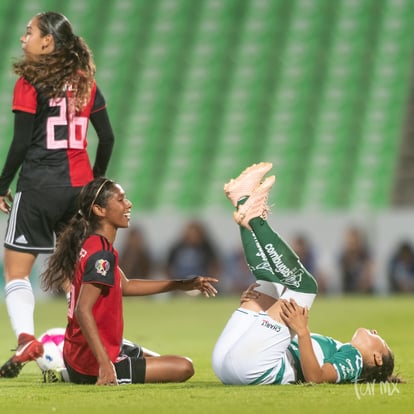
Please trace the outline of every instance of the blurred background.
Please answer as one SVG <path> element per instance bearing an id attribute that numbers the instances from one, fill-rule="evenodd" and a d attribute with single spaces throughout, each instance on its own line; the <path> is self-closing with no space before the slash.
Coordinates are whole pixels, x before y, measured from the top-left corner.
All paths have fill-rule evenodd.
<path id="1" fill-rule="evenodd" d="M 118 246 L 122 265 L 130 277 L 183 277 L 190 274 L 218 275 L 222 294 L 238 293 L 253 280 L 243 260 L 237 227 L 232 221 L 232 207 L 223 193 L 223 184 L 254 162 L 271 161 L 277 182 L 269 197 L 273 212 L 268 221 L 288 241 L 318 280 L 322 294 L 387 294 L 394 292 L 414 293 L 414 183 L 413 92 L 414 0 L 21 0 L 2 0 L 0 7 L 0 166 L 4 163 L 13 132 L 11 102 L 15 77 L 10 70 L 13 59 L 21 56 L 20 39 L 30 18 L 38 12 L 51 10 L 65 14 L 72 23 L 75 33 L 83 37 L 92 49 L 97 67 L 97 83 L 105 95 L 116 138 L 115 149 L 107 175 L 121 183 L 134 205 L 131 229 L 119 231 Z M 92 161 L 96 147 L 96 137 L 91 126 L 88 140 Z M 41 258 L 32 277 L 33 284 L 45 261 Z M 0 230 L 3 238 L 7 217 L 0 216 Z"/>

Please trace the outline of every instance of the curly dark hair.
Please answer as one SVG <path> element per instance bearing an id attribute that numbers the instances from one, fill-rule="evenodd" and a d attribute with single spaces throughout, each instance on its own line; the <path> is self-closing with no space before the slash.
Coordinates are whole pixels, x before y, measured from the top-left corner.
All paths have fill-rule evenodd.
<path id="1" fill-rule="evenodd" d="M 113 194 L 113 189 L 116 184 L 114 181 L 104 177 L 99 177 L 87 184 L 82 190 L 78 199 L 78 205 L 79 211 L 69 222 L 58 237 L 55 252 L 49 257 L 46 270 L 41 275 L 41 285 L 44 290 L 49 291 L 60 292 L 67 283 L 72 281 L 75 275 L 76 266 L 82 246 L 87 237 L 92 234 L 98 229 L 100 222 L 100 218 L 92 213 L 92 208 L 94 204 L 98 205 L 102 207 L 106 207 L 108 201 Z"/>
<path id="2" fill-rule="evenodd" d="M 70 89 L 73 97 L 73 104 L 75 111 L 79 112 L 88 102 L 93 84 L 96 70 L 91 51 L 85 41 L 80 37 L 75 35 L 69 21 L 64 15 L 54 12 L 43 12 L 37 14 L 34 19 L 43 37 L 49 34 L 53 36 L 55 46 L 53 52 L 39 55 L 35 57 L 27 56 L 13 64 L 14 73 L 23 77 L 49 98 L 60 98 L 64 96 L 65 90 Z"/>

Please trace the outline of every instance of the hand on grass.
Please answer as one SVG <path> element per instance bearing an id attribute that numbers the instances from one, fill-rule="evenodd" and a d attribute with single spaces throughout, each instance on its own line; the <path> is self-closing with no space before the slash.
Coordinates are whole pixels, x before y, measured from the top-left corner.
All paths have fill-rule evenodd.
<path id="1" fill-rule="evenodd" d="M 115 368 L 112 362 L 109 361 L 104 364 L 101 364 L 99 368 L 99 372 L 98 379 L 96 383 L 96 385 L 118 385 L 117 380 L 117 378 Z"/>

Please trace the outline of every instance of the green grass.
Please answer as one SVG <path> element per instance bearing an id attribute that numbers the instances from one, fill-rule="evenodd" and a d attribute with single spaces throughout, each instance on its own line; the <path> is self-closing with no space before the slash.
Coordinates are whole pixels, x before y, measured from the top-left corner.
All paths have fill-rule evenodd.
<path id="1" fill-rule="evenodd" d="M 414 404 L 413 310 L 413 296 L 389 297 L 319 297 L 311 310 L 311 330 L 332 336 L 342 341 L 349 340 L 356 327 L 363 326 L 376 329 L 384 336 L 395 353 L 397 370 L 408 382 L 384 391 L 378 383 L 373 387 L 347 385 L 227 386 L 221 385 L 212 371 L 210 362 L 213 346 L 228 317 L 237 304 L 238 298 L 219 298 L 211 299 L 180 297 L 167 300 L 144 299 L 140 298 L 126 300 L 124 309 L 125 321 L 125 336 L 159 352 L 187 355 L 193 359 L 197 373 L 190 381 L 180 384 L 155 384 L 112 387 L 80 386 L 69 384 L 43 384 L 39 370 L 35 363 L 28 364 L 17 379 L 0 379 L 0 413 L 68 413 L 81 414 L 104 413 L 215 413 L 299 413 L 376 413 L 412 413 Z M 37 333 L 51 327 L 64 326 L 66 310 L 64 300 L 54 300 L 36 304 Z M 9 350 L 16 342 L 10 327 L 4 303 L 0 303 L 0 363 L 10 356 Z"/>

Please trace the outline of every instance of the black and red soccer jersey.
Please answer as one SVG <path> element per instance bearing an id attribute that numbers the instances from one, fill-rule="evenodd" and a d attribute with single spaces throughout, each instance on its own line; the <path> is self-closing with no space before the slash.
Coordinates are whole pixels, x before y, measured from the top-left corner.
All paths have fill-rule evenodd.
<path id="1" fill-rule="evenodd" d="M 58 99 L 50 99 L 36 89 L 33 85 L 23 78 L 19 78 L 15 85 L 12 108 L 16 115 L 15 129 L 21 127 L 17 120 L 17 116 L 27 114 L 23 122 L 32 124 L 31 130 L 27 130 L 16 138 L 21 142 L 13 142 L 5 169 L 0 180 L 6 180 L 16 173 L 16 169 L 22 165 L 17 186 L 17 192 L 35 188 L 60 187 L 76 187 L 84 185 L 94 178 L 87 150 L 87 133 L 90 115 L 106 108 L 105 100 L 94 82 L 90 99 L 81 112 L 71 113 L 70 96 L 70 90 L 66 91 L 65 96 Z M 13 149 L 17 153 L 14 158 Z M 17 160 L 20 156 L 24 159 Z M 7 187 L 4 183 L 1 187 Z"/>
<path id="2" fill-rule="evenodd" d="M 121 349 L 123 334 L 122 291 L 120 273 L 118 267 L 118 253 L 114 248 L 104 237 L 97 235 L 91 235 L 84 243 L 81 251 L 75 277 L 72 283 L 70 303 L 68 314 L 68 323 L 65 336 L 64 355 L 65 361 L 78 372 L 87 375 L 98 376 L 99 366 L 81 330 L 74 311 L 82 284 L 91 283 L 101 286 L 102 292 L 93 308 L 93 315 L 103 344 L 112 362 L 116 361 Z"/>

